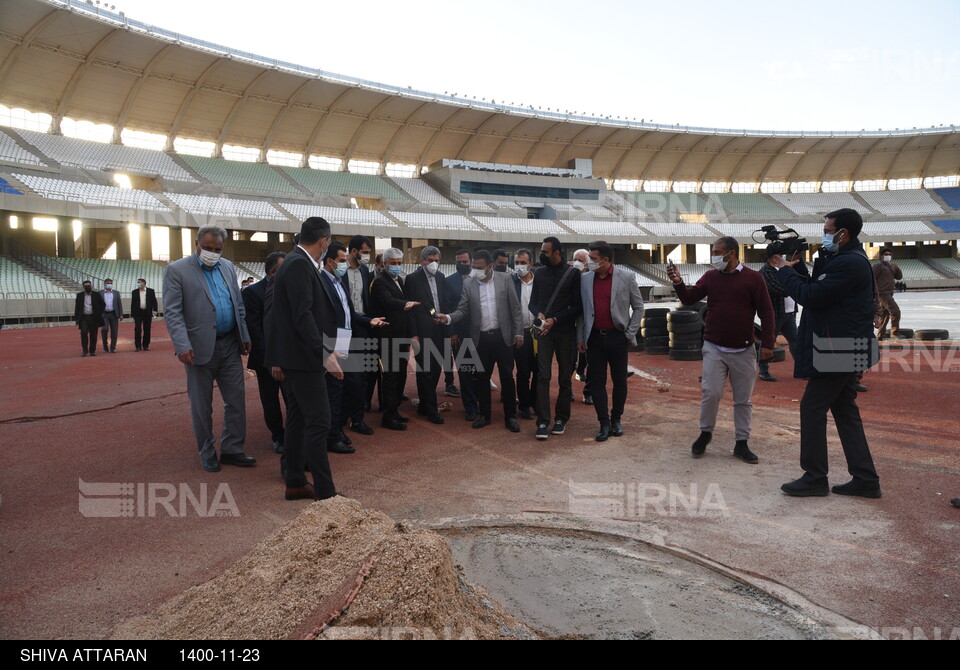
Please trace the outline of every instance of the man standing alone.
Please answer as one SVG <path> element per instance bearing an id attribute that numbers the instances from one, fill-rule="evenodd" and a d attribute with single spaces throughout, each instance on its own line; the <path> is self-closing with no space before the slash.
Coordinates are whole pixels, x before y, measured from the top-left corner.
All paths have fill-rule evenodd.
<path id="1" fill-rule="evenodd" d="M 154 289 L 148 287 L 145 279 L 141 278 L 138 281 L 138 289 L 134 289 L 131 296 L 130 312 L 135 324 L 135 351 L 148 351 L 151 340 L 151 333 L 152 319 L 158 314 L 158 303 Z"/>
<path id="2" fill-rule="evenodd" d="M 881 262 L 873 266 L 873 274 L 879 302 L 879 317 L 877 321 L 877 338 L 883 340 L 888 322 L 890 326 L 890 334 L 894 339 L 898 337 L 901 316 L 901 311 L 894 297 L 897 282 L 902 280 L 903 276 L 902 272 L 898 265 L 893 262 L 892 249 L 884 249 L 881 253 Z"/>

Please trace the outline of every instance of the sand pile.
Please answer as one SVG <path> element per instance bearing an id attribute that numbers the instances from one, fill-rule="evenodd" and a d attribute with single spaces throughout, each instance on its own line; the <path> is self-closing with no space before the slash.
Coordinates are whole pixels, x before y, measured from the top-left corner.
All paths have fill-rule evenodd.
<path id="1" fill-rule="evenodd" d="M 355 500 L 339 497 L 313 504 L 218 577 L 191 589 L 161 606 L 156 612 L 127 621 L 115 630 L 114 639 L 301 639 L 313 635 L 320 639 L 345 638 L 427 639 L 436 638 L 533 638 L 536 633 L 506 612 L 479 589 L 468 584 L 452 560 L 450 549 L 440 536 L 430 531 L 410 530 L 381 513 L 365 509 Z"/>

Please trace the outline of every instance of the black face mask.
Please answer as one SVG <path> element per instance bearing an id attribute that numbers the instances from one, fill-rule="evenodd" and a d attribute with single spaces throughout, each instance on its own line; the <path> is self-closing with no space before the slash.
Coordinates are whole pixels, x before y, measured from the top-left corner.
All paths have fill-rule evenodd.
<path id="1" fill-rule="evenodd" d="M 507 271 L 507 267 L 505 266 L 496 266 L 495 269 L 496 272 L 505 272 Z"/>
<path id="2" fill-rule="evenodd" d="M 458 263 L 456 267 L 457 267 L 457 272 L 461 275 L 465 276 L 471 273 L 473 268 L 471 264 Z"/>
<path id="3" fill-rule="evenodd" d="M 88 286 L 85 286 L 84 289 L 85 293 L 89 293 L 88 294 L 92 293 L 92 287 Z"/>
<path id="4" fill-rule="evenodd" d="M 540 256 L 540 261 L 541 265 L 546 266 L 552 265 L 551 264 L 551 256 L 543 253 Z"/>

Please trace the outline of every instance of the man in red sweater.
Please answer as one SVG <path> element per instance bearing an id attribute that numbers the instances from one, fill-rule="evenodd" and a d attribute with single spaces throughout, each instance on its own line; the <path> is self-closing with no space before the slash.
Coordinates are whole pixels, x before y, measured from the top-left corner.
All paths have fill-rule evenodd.
<path id="1" fill-rule="evenodd" d="M 748 446 L 752 421 L 752 395 L 757 373 L 754 343 L 754 316 L 759 315 L 762 329 L 761 360 L 773 358 L 775 315 L 766 285 L 761 274 L 744 266 L 739 259 L 739 245 L 733 237 L 722 237 L 712 245 L 712 264 L 715 269 L 704 274 L 694 287 L 686 287 L 674 265 L 667 269 L 679 299 L 686 306 L 708 298 L 708 308 L 704 331 L 702 393 L 700 424 L 701 433 L 692 446 L 693 458 L 702 457 L 714 431 L 719 404 L 724 391 L 725 381 L 729 378 L 734 400 L 735 443 L 734 456 L 752 465 L 760 461 Z"/>

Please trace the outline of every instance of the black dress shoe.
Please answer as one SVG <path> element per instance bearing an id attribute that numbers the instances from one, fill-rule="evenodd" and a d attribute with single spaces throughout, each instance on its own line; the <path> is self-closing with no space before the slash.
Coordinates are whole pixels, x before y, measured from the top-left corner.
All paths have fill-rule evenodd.
<path id="1" fill-rule="evenodd" d="M 381 424 L 382 427 L 389 430 L 399 431 L 403 431 L 407 430 L 407 425 L 404 423 L 396 419 L 384 419 Z"/>
<path id="2" fill-rule="evenodd" d="M 823 497 L 829 495 L 829 485 L 827 479 L 811 481 L 802 477 L 801 478 L 791 482 L 786 483 L 781 486 L 781 491 L 788 495 L 798 497 Z"/>
<path id="3" fill-rule="evenodd" d="M 518 412 L 521 419 L 528 420 L 532 420 L 535 418 L 533 413 L 530 409 L 525 409 Z"/>
<path id="4" fill-rule="evenodd" d="M 338 442 L 326 445 L 328 452 L 336 453 L 341 454 L 352 454 L 356 452 L 354 448 L 346 444 L 339 440 Z"/>
<path id="5" fill-rule="evenodd" d="M 233 453 L 229 454 L 221 454 L 220 460 L 221 464 L 226 464 L 241 467 L 252 467 L 256 465 L 256 459 L 241 453 Z"/>
<path id="6" fill-rule="evenodd" d="M 590 406 L 594 405 L 594 401 L 592 395 L 584 395 L 583 398 L 583 403 L 586 405 Z"/>
<path id="7" fill-rule="evenodd" d="M 623 437 L 624 433 L 620 420 L 612 420 L 611 423 L 610 432 L 610 436 L 615 437 Z"/>
<path id="8" fill-rule="evenodd" d="M 505 419 L 505 426 L 510 432 L 517 433 L 521 432 L 521 427 L 516 418 L 512 417 Z"/>
<path id="9" fill-rule="evenodd" d="M 854 479 L 845 484 L 833 486 L 831 490 L 834 494 L 851 496 L 855 496 L 876 499 L 882 497 L 882 493 L 880 487 L 879 482 L 870 482 L 859 479 Z"/>
<path id="10" fill-rule="evenodd" d="M 307 483 L 305 486 L 296 488 L 285 488 L 285 500 L 289 501 L 301 499 L 315 499 L 316 497 L 315 490 L 311 484 Z"/>
<path id="11" fill-rule="evenodd" d="M 490 418 L 481 415 L 476 419 L 472 425 L 472 429 L 480 429 L 490 425 L 491 422 Z"/>
<path id="12" fill-rule="evenodd" d="M 749 464 L 759 464 L 759 458 L 749 449 L 747 440 L 737 440 L 733 454 L 735 457 Z"/>
<path id="13" fill-rule="evenodd" d="M 610 424 L 602 423 L 601 422 L 599 432 L 596 434 L 595 439 L 598 442 L 603 442 L 607 441 L 610 436 Z"/>
<path id="14" fill-rule="evenodd" d="M 345 433 L 342 429 L 339 432 L 339 441 L 343 443 L 348 446 L 352 446 L 352 441 Z"/>
<path id="15" fill-rule="evenodd" d="M 408 395 L 404 394 L 402 394 L 401 397 L 401 401 L 404 402 L 409 401 L 410 399 Z"/>
<path id="16" fill-rule="evenodd" d="M 368 426 L 364 421 L 351 423 L 350 430 L 359 434 L 368 436 L 374 434 L 373 429 Z"/>
<path id="17" fill-rule="evenodd" d="M 220 463 L 215 453 L 214 455 L 207 459 L 201 458 L 201 463 L 202 469 L 208 472 L 218 472 L 221 470 Z"/>
<path id="18" fill-rule="evenodd" d="M 284 446 L 283 441 L 275 440 L 273 443 L 273 447 L 276 453 L 280 454 L 284 453 Z"/>
<path id="19" fill-rule="evenodd" d="M 148 347 L 143 347 L 142 351 L 150 351 L 150 348 Z"/>
<path id="20" fill-rule="evenodd" d="M 857 383 L 855 386 L 855 390 L 859 393 L 867 392 L 868 388 L 861 383 Z"/>
<path id="21" fill-rule="evenodd" d="M 440 425 L 444 424 L 444 419 L 438 414 L 428 415 L 427 418 L 428 421 L 434 424 Z"/>
<path id="22" fill-rule="evenodd" d="M 407 423 L 410 421 L 409 417 L 404 416 L 399 414 L 395 414 L 394 419 L 402 423 Z"/>
<path id="23" fill-rule="evenodd" d="M 140 347 L 136 347 L 135 350 L 137 352 L 141 352 L 142 350 L 142 348 Z"/>
<path id="24" fill-rule="evenodd" d="M 712 439 L 712 433 L 707 431 L 702 431 L 700 435 L 693 444 L 691 450 L 694 458 L 700 458 L 704 455 L 706 447 Z"/>
<path id="25" fill-rule="evenodd" d="M 764 372 L 759 374 L 758 378 L 763 381 L 768 382 L 778 382 L 777 378 L 773 376 L 768 372 Z"/>
<path id="26" fill-rule="evenodd" d="M 477 416 L 478 416 L 476 412 L 467 412 L 465 415 L 465 420 L 469 422 L 473 422 L 477 420 Z"/>

